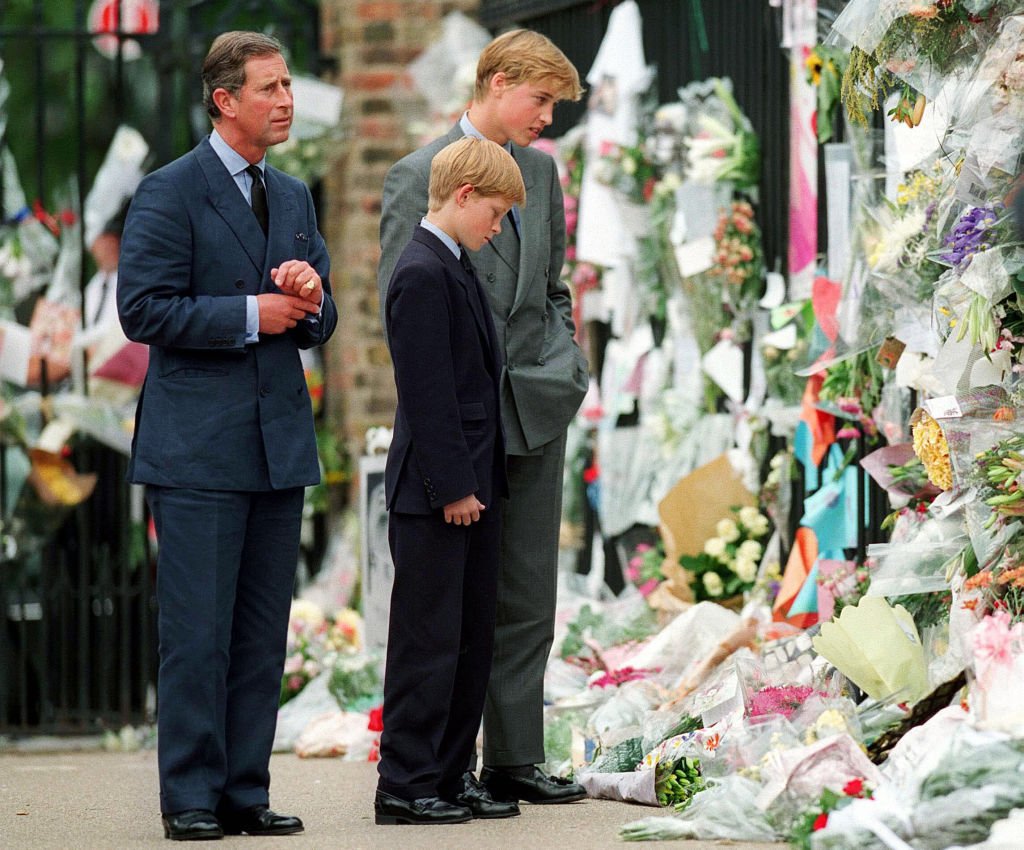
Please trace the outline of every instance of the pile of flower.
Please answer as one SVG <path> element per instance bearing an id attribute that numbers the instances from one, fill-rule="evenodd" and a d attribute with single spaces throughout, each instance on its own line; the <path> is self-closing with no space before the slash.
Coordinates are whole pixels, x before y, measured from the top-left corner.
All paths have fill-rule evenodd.
<path id="1" fill-rule="evenodd" d="M 597 168 L 596 175 L 601 182 L 613 188 L 633 203 L 645 204 L 651 200 L 658 178 L 657 167 L 647 152 L 645 144 L 641 138 L 636 145 L 619 145 L 608 142 L 603 143 Z"/>
<path id="2" fill-rule="evenodd" d="M 724 518 L 716 524 L 716 535 L 707 540 L 700 555 L 682 555 L 679 562 L 691 575 L 691 588 L 697 601 L 720 601 L 741 594 L 754 586 L 763 549 L 761 541 L 769 532 L 769 521 L 757 508 L 749 506 L 731 508 L 733 516 Z"/>
<path id="3" fill-rule="evenodd" d="M 327 617 L 319 606 L 306 600 L 298 599 L 292 601 L 289 623 L 286 656 L 280 698 L 281 705 L 293 698 L 313 679 L 326 669 L 332 668 L 339 657 L 357 654 L 361 645 L 361 619 L 358 613 L 350 609 L 344 609 L 334 617 Z"/>

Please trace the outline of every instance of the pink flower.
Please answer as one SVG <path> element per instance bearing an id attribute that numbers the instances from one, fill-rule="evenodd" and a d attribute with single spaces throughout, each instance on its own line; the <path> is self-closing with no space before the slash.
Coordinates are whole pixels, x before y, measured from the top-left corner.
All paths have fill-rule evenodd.
<path id="1" fill-rule="evenodd" d="M 971 637 L 976 658 L 990 665 L 1012 665 L 1014 655 L 1024 650 L 1024 623 L 1017 623 L 1011 626 L 1009 612 L 1000 611 L 983 618 L 976 627 Z"/>
<path id="2" fill-rule="evenodd" d="M 658 579 L 652 578 L 647 581 L 638 587 L 638 589 L 642 596 L 647 597 L 658 587 L 659 583 Z"/>
<path id="3" fill-rule="evenodd" d="M 860 431 L 855 427 L 848 425 L 839 430 L 835 435 L 837 439 L 854 439 L 860 437 L 861 435 Z"/>

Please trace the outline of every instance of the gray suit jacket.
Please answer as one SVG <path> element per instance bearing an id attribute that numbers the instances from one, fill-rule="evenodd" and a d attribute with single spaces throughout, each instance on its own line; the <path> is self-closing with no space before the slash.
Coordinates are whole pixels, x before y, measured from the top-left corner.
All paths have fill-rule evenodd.
<path id="1" fill-rule="evenodd" d="M 565 248 L 565 226 L 563 200 L 556 165 L 550 156 L 531 148 L 514 146 L 513 155 L 522 172 L 528 199 L 521 213 L 521 243 L 507 219 L 500 234 L 471 257 L 490 302 L 499 342 L 504 354 L 501 409 L 509 454 L 533 454 L 563 433 L 581 405 L 588 385 L 587 360 L 575 342 L 570 291 L 560 278 Z M 400 160 L 389 170 L 384 185 L 380 233 L 381 258 L 378 270 L 378 289 L 382 310 L 396 262 L 427 208 L 430 165 L 435 154 L 464 135 L 458 123 L 448 133 Z"/>

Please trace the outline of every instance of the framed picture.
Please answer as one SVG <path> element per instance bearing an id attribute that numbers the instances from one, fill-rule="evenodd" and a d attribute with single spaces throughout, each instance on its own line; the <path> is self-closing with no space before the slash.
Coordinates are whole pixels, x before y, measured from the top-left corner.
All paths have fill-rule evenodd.
<path id="1" fill-rule="evenodd" d="M 361 549 L 361 572 L 365 641 L 367 650 L 380 650 L 383 657 L 387 641 L 391 594 L 394 572 L 388 541 L 388 515 L 386 507 L 384 476 L 386 454 L 362 456 L 359 462 L 360 485 L 359 490 L 359 512 L 362 544 Z"/>

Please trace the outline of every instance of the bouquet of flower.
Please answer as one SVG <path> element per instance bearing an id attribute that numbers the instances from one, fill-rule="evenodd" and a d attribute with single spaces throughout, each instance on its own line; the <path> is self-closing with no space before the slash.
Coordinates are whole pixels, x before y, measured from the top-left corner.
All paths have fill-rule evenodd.
<path id="1" fill-rule="evenodd" d="M 342 610 L 335 618 L 328 618 L 317 605 L 306 600 L 297 599 L 292 602 L 288 631 L 286 655 L 280 698 L 281 706 L 294 697 L 314 678 L 324 670 L 332 667 L 340 655 L 353 655 L 359 650 L 361 621 L 357 612 L 349 609 Z"/>
<path id="2" fill-rule="evenodd" d="M 950 490 L 953 485 L 953 474 L 950 456 L 950 447 L 939 423 L 922 408 L 918 408 L 911 419 L 914 452 L 923 464 L 929 481 L 942 490 Z"/>
<path id="3" fill-rule="evenodd" d="M 872 791 L 861 778 L 846 782 L 840 794 L 827 787 L 815 805 L 800 816 L 789 835 L 789 840 L 792 845 L 803 850 L 811 850 L 811 834 L 827 827 L 830 813 L 846 806 L 854 799 L 870 799 L 873 795 Z"/>
<path id="4" fill-rule="evenodd" d="M 657 166 L 648 153 L 644 140 L 640 138 L 635 145 L 620 145 L 609 142 L 604 142 L 600 151 L 600 159 L 596 167 L 596 176 L 599 181 L 613 188 L 629 201 L 636 204 L 647 204 L 651 198 L 658 179 Z"/>
<path id="5" fill-rule="evenodd" d="M 680 563 L 691 575 L 691 588 L 697 601 L 722 601 L 751 589 L 756 581 L 759 562 L 763 553 L 762 541 L 769 533 L 769 521 L 756 507 L 732 507 L 732 516 L 724 518 L 717 523 L 715 536 L 706 541 L 700 555 L 680 555 Z"/>
<path id="6" fill-rule="evenodd" d="M 714 235 L 715 243 L 714 264 L 708 272 L 708 276 L 723 283 L 723 301 L 731 305 L 738 311 L 750 306 L 762 293 L 763 265 L 760 231 L 754 219 L 753 207 L 746 201 L 733 202 L 730 209 L 721 211 Z"/>
<path id="7" fill-rule="evenodd" d="M 649 595 L 665 577 L 661 569 L 665 554 L 661 541 L 655 544 L 643 543 L 638 544 L 628 562 L 625 571 L 626 577 L 640 592 L 645 597 Z"/>
<path id="8" fill-rule="evenodd" d="M 706 784 L 702 774 L 700 760 L 695 758 L 683 757 L 674 762 L 660 762 L 655 769 L 655 786 L 658 802 L 663 806 L 672 806 L 678 811 L 685 809 L 691 802 L 695 794 L 705 789 Z"/>
<path id="9" fill-rule="evenodd" d="M 695 130 L 686 143 L 687 153 L 686 174 L 687 178 L 703 184 L 725 181 L 733 183 L 738 190 L 755 191 L 760 179 L 760 151 L 758 139 L 749 120 L 742 112 L 731 91 L 731 81 L 713 78 L 709 81 L 714 96 L 707 98 L 696 112 Z"/>

